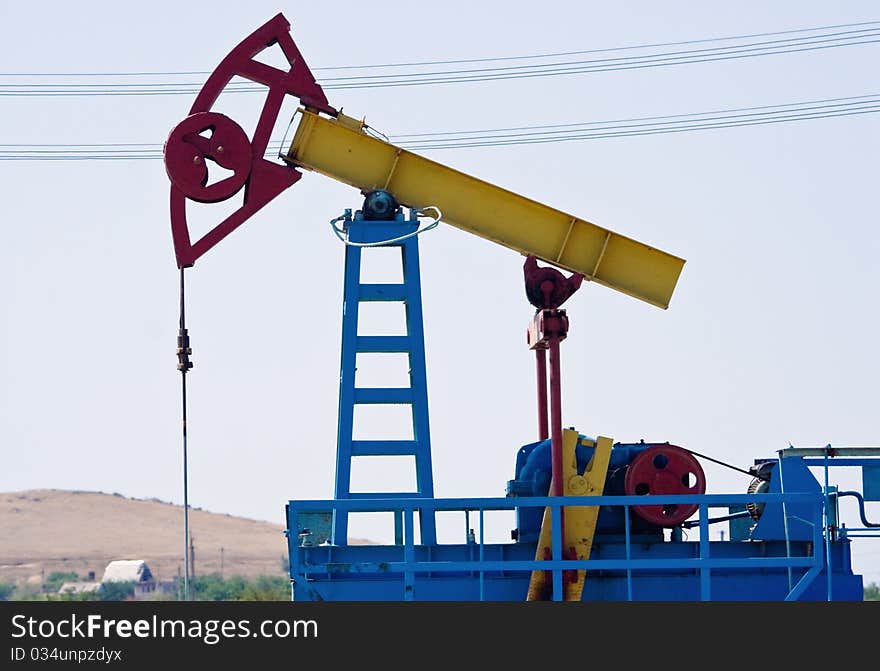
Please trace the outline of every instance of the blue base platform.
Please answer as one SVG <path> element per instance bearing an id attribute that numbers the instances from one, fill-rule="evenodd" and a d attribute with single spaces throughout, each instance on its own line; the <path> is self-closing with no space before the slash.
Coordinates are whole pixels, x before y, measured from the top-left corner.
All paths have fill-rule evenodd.
<path id="1" fill-rule="evenodd" d="M 305 601 L 398 601 L 406 599 L 404 572 L 382 569 L 404 561 L 404 548 L 400 546 L 325 546 L 298 549 L 300 574 L 293 579 L 293 599 Z M 702 599 L 700 570 L 662 569 L 633 570 L 628 582 L 626 570 L 603 569 L 589 572 L 585 585 L 583 601 L 694 601 Z M 452 572 L 439 570 L 415 575 L 412 599 L 432 601 L 524 601 L 528 590 L 529 571 L 522 571 Z M 716 601 L 783 601 L 808 570 L 792 568 L 791 589 L 787 568 L 721 568 L 712 570 L 709 599 Z M 839 543 L 832 546 L 832 592 L 834 601 L 861 601 L 863 597 L 862 578 L 849 569 L 849 543 Z M 785 558 L 785 542 L 737 542 L 715 541 L 710 544 L 710 554 L 714 559 Z M 631 546 L 631 559 L 655 563 L 700 557 L 699 542 L 674 542 Z M 478 562 L 481 548 L 475 544 L 457 545 L 414 546 L 414 559 L 419 562 Z M 484 544 L 483 561 L 526 562 L 534 559 L 535 545 L 524 543 Z M 625 544 L 597 542 L 590 560 L 620 560 L 626 557 Z M 823 568 L 800 596 L 799 600 L 826 601 L 827 574 Z M 800 542 L 791 552 L 806 554 L 810 548 Z"/>
<path id="2" fill-rule="evenodd" d="M 625 520 L 644 498 L 634 496 L 485 498 L 481 499 L 432 499 L 289 501 L 287 511 L 292 599 L 307 601 L 525 601 L 532 570 L 548 570 L 553 588 L 552 600 L 562 600 L 562 583 L 566 570 L 587 570 L 583 601 L 782 601 L 786 600 L 863 601 L 863 577 L 852 572 L 850 542 L 846 535 L 829 539 L 825 536 L 822 523 L 825 497 L 817 492 L 784 493 L 652 497 L 652 503 L 698 503 L 696 530 L 688 532 L 697 540 L 678 540 L 674 535 L 621 533 L 596 537 L 589 560 L 561 559 L 561 530 L 557 523 L 552 526 L 553 559 L 535 561 L 536 542 L 485 543 L 480 530 L 465 543 L 424 545 L 415 543 L 416 514 L 440 511 L 461 511 L 477 530 L 483 528 L 484 512 L 546 506 L 554 511 L 565 505 L 622 506 Z M 761 538 L 710 540 L 711 509 L 723 508 L 726 513 L 751 502 L 778 507 L 782 502 L 804 514 L 798 534 L 792 524 L 787 539 Z M 348 513 L 392 511 L 403 517 L 403 534 L 398 545 L 361 545 L 329 544 L 333 508 L 344 508 Z"/>

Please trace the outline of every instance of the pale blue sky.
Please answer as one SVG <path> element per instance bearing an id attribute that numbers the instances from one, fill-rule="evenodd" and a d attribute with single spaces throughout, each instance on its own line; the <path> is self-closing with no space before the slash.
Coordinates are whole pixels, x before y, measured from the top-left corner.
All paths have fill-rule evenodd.
<path id="1" fill-rule="evenodd" d="M 425 152 L 432 158 L 688 260 L 667 312 L 596 285 L 586 284 L 567 304 L 572 330 L 563 350 L 564 424 L 622 441 L 669 441 L 744 467 L 786 445 L 880 445 L 876 292 L 880 278 L 876 177 L 879 117 L 868 115 L 690 133 L 521 146 Z M 179 375 L 176 370 L 177 280 L 167 211 L 168 181 L 161 161 L 0 162 L 5 236 L 0 255 L 3 307 L 0 439 L 4 454 L 0 491 L 45 487 L 98 490 L 181 502 Z M 324 176 L 309 174 L 188 271 L 188 320 L 196 364 L 190 376 L 190 503 L 212 510 L 281 522 L 286 499 L 333 496 L 343 248 L 327 228 L 328 220 L 362 203 L 359 193 Z M 311 67 L 524 55 L 769 32 L 880 19 L 876 2 L 656 2 L 230 3 L 12 3 L 0 2 L 0 69 L 5 73 L 211 70 L 235 44 L 280 10 L 290 19 L 294 38 Z M 523 340 L 531 309 L 523 295 L 521 255 L 444 225 L 422 238 L 422 265 L 435 487 L 438 496 L 502 496 L 519 446 L 535 439 L 533 359 Z M 466 84 L 327 92 L 332 103 L 389 135 L 688 113 L 877 93 L 878 44 L 664 68 Z M 191 106 L 192 95 L 145 97 L 1 98 L 2 143 L 160 143 Z M 705 463 L 711 492 L 744 492 L 749 478 Z M 855 569 L 880 582 L 880 547 L 863 542 L 855 549 Z M 244 124 L 261 106 L 260 95 L 238 94 L 223 110 Z M 476 338 L 465 325 L 483 325 Z M 852 472 L 840 484 L 858 484 Z"/>

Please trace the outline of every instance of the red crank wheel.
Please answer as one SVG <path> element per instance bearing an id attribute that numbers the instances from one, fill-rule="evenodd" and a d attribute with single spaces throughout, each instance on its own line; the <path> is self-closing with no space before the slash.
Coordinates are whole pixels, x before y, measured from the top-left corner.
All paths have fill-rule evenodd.
<path id="1" fill-rule="evenodd" d="M 215 112 L 199 112 L 184 119 L 172 130 L 165 144 L 164 155 L 166 171 L 173 184 L 179 188 L 186 197 L 199 202 L 212 203 L 224 200 L 238 192 L 245 183 L 251 170 L 252 160 L 251 144 L 243 129 L 229 117 Z M 209 177 L 208 160 L 212 160 L 220 167 L 231 170 L 234 174 L 208 185 Z"/>
<path id="2" fill-rule="evenodd" d="M 627 495 L 670 495 L 703 494 L 706 486 L 705 475 L 699 463 L 692 454 L 678 446 L 665 444 L 650 447 L 636 456 L 627 468 L 624 483 L 624 490 Z M 634 510 L 642 519 L 661 527 L 675 527 L 689 518 L 698 508 L 698 504 L 663 504 L 634 506 Z"/>

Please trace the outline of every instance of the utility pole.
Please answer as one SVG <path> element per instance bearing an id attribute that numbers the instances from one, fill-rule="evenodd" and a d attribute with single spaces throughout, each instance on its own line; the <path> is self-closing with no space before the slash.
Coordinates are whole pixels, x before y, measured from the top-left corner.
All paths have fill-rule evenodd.
<path id="1" fill-rule="evenodd" d="M 189 548 L 190 562 L 191 562 L 189 574 L 192 579 L 195 579 L 196 575 L 195 570 L 195 561 L 194 542 L 194 538 L 192 534 L 190 534 L 190 543 Z"/>
<path id="2" fill-rule="evenodd" d="M 224 578 L 224 549 L 221 545 L 220 550 L 220 575 L 222 581 Z"/>

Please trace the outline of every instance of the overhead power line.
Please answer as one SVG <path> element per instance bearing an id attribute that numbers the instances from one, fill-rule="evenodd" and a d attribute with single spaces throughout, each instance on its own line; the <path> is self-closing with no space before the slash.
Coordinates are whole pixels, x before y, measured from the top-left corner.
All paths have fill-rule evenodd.
<path id="1" fill-rule="evenodd" d="M 775 105 L 723 109 L 704 112 L 580 122 L 468 130 L 401 134 L 389 138 L 393 143 L 413 151 L 531 144 L 677 133 L 860 115 L 880 112 L 880 93 L 858 96 L 825 99 Z M 134 160 L 158 160 L 162 158 L 162 145 L 158 143 L 34 144 L 0 144 L 0 161 L 21 160 L 31 161 Z M 279 146 L 281 140 L 273 140 L 271 146 Z M 266 157 L 273 157 L 273 152 L 267 152 Z"/>
<path id="2" fill-rule="evenodd" d="M 391 63 L 333 66 L 312 68 L 314 72 L 324 71 L 403 67 L 493 62 L 546 58 L 594 53 L 609 53 L 621 51 L 700 44 L 813 32 L 838 29 L 880 25 L 880 21 L 868 21 L 788 30 L 670 42 L 652 43 L 605 48 L 500 57 L 424 61 Z M 164 76 L 209 75 L 212 71 L 204 70 L 188 70 L 186 71 L 141 71 L 119 72 L 16 72 L 4 73 L 0 72 L 0 76 L 31 76 L 35 77 L 52 76 L 66 77 L 71 76 L 83 77 Z"/>
<path id="3" fill-rule="evenodd" d="M 819 100 L 778 105 L 716 110 L 698 113 L 608 120 L 602 121 L 503 128 L 437 133 L 425 133 L 395 136 L 394 141 L 413 151 L 434 149 L 528 144 L 680 132 L 766 124 L 862 114 L 880 111 L 880 93 L 862 96 Z"/>
<path id="4" fill-rule="evenodd" d="M 719 38 L 606 49 L 572 51 L 523 56 L 350 66 L 316 69 L 316 72 L 356 70 L 359 74 L 325 76 L 318 81 L 326 89 L 358 89 L 477 82 L 640 69 L 748 58 L 870 44 L 880 42 L 880 21 L 725 38 Z M 193 95 L 199 91 L 202 84 L 194 81 L 50 82 L 0 82 L 0 96 L 13 97 L 43 96 L 164 95 Z M 4 73 L 2 77 L 67 77 L 128 78 L 146 76 L 169 77 L 209 73 L 197 71 L 173 72 L 83 73 Z M 229 92 L 265 92 L 265 87 L 236 77 L 225 89 Z M 572 57 L 593 54 L 641 50 L 655 50 L 644 54 L 585 59 Z M 731 44 L 693 49 L 667 49 L 671 47 L 732 41 Z M 778 37 L 798 33 L 796 37 L 758 40 L 759 37 Z M 411 68 L 410 72 L 400 72 L 399 68 Z M 459 66 L 436 69 L 440 65 Z M 531 61 L 511 65 L 515 61 Z"/>

